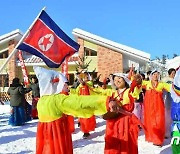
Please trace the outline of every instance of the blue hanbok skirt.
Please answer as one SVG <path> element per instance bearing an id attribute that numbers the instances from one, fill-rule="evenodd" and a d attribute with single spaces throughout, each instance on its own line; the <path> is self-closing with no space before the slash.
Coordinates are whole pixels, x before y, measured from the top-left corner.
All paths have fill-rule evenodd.
<path id="1" fill-rule="evenodd" d="M 25 111 L 24 107 L 20 106 L 21 107 L 12 107 L 11 112 L 11 114 L 9 118 L 9 125 L 16 126 L 20 126 L 25 124 L 26 117 L 25 112 Z"/>

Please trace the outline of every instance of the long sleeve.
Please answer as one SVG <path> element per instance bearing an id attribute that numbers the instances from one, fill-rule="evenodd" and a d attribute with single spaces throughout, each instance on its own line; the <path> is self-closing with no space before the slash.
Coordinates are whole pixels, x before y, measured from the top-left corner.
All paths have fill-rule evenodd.
<path id="1" fill-rule="evenodd" d="M 97 95 L 101 95 L 112 96 L 113 92 L 116 92 L 116 90 L 110 89 L 96 88 L 93 89 L 93 94 Z"/>
<path id="2" fill-rule="evenodd" d="M 167 83 L 163 82 L 162 85 L 163 83 L 163 90 L 164 88 L 167 92 L 171 92 L 170 91 L 172 84 Z"/>
<path id="3" fill-rule="evenodd" d="M 55 120 L 59 118 L 64 114 L 72 115 L 76 117 L 80 117 L 87 118 L 91 117 L 93 115 L 102 115 L 106 113 L 107 112 L 106 103 L 108 97 L 106 96 L 97 96 L 99 95 L 85 96 L 71 95 L 67 96 L 62 94 L 55 94 L 57 95 L 44 96 L 40 98 L 37 105 L 38 113 L 39 120 L 42 122 L 49 122 Z"/>
<path id="4" fill-rule="evenodd" d="M 78 88 L 70 88 L 70 94 L 74 94 L 81 95 L 80 92 L 80 90 L 83 85 L 81 84 L 80 84 L 76 87 Z M 91 94 L 93 94 L 93 88 L 94 90 L 93 86 L 93 82 L 92 81 L 88 81 L 86 84 L 86 86 L 88 86 L 90 93 Z"/>
<path id="5" fill-rule="evenodd" d="M 154 89 L 158 92 L 163 92 L 161 91 L 166 90 L 167 92 L 171 92 L 170 91 L 172 84 L 167 83 L 163 82 L 159 82 L 156 88 Z M 143 81 L 142 86 L 147 90 L 153 89 L 151 82 L 152 81 Z"/>

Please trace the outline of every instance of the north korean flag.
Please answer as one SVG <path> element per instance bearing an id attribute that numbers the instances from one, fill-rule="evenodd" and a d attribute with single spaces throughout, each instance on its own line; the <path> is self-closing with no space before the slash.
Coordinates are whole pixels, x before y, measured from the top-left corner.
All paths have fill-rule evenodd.
<path id="1" fill-rule="evenodd" d="M 47 13 L 43 10 L 33 26 L 29 33 L 24 40 L 17 48 L 18 49 L 28 52 L 41 58 L 45 62 L 48 67 L 53 68 L 58 68 L 67 56 L 70 56 L 79 50 L 79 44 L 74 41 L 60 29 L 58 25 L 51 19 Z"/>

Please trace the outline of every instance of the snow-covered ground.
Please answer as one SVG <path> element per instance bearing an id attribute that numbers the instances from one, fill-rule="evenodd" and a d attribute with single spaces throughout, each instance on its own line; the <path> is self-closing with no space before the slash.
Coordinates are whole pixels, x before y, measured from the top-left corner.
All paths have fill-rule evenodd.
<path id="1" fill-rule="evenodd" d="M 14 153 L 23 154 L 33 154 L 35 153 L 36 141 L 35 137 L 36 135 L 37 124 L 38 120 L 33 120 L 27 123 L 23 126 L 19 126 L 13 127 L 9 125 L 8 124 L 9 110 L 9 106 L 10 105 L 6 104 L 4 105 L 0 105 L 0 154 L 10 154 Z M 100 117 L 96 117 L 97 123 L 97 127 L 95 131 L 91 133 L 91 135 L 89 139 L 82 139 L 83 134 L 77 126 L 77 120 L 75 121 L 76 123 L 75 127 L 76 127 L 75 131 L 72 136 L 74 148 L 74 154 L 103 154 L 104 148 L 104 140 L 105 126 L 106 122 L 101 118 Z M 160 148 L 156 146 L 155 146 L 151 143 L 146 142 L 145 139 L 143 131 L 141 131 L 139 135 L 138 142 L 139 150 L 139 154 L 171 154 L 170 139 L 165 140 L 164 146 Z"/>

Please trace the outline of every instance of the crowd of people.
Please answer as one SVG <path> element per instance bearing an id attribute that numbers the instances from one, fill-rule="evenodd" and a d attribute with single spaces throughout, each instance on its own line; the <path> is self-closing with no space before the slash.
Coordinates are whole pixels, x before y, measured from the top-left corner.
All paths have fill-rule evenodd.
<path id="1" fill-rule="evenodd" d="M 171 119 L 171 105 L 173 101 L 171 96 L 172 90 L 176 91 L 177 97 L 180 97 L 177 84 L 173 84 L 175 75 L 178 81 L 180 76 L 173 68 L 168 70 L 168 75 L 165 79 L 160 79 L 160 72 L 157 70 L 153 70 L 146 73 L 146 77 L 144 73 L 136 73 L 131 69 L 128 74 L 120 73 L 111 74 L 101 82 L 98 78 L 94 78 L 87 72 L 82 71 L 77 73 L 75 82 L 72 87 L 68 86 L 68 79 L 62 74 L 53 70 L 48 70 L 41 67 L 33 67 L 37 78 L 33 78 L 31 84 L 25 88 L 20 83 L 19 78 L 14 78 L 8 92 L 10 96 L 11 115 L 9 119 L 9 124 L 13 125 L 24 125 L 25 122 L 33 118 L 39 118 L 39 122 L 37 127 L 36 146 L 36 154 L 46 153 L 51 154 L 57 153 L 64 154 L 72 154 L 73 150 L 71 134 L 74 132 L 74 117 L 78 117 L 78 122 L 80 129 L 83 133 L 84 140 L 90 136 L 90 132 L 95 130 L 96 126 L 96 115 L 101 115 L 106 120 L 105 143 L 104 154 L 120 154 L 124 153 L 129 154 L 138 154 L 138 133 L 140 129 L 143 129 L 145 133 L 145 140 L 152 143 L 156 146 L 163 146 L 165 138 L 170 138 L 172 133 L 171 130 L 172 121 L 177 121 L 179 120 L 176 115 L 176 119 Z M 32 105 L 29 105 L 25 99 L 25 94 L 32 91 Z M 174 148 L 176 152 L 180 150 L 178 146 Z M 179 126 L 176 130 L 179 134 Z"/>
<path id="2" fill-rule="evenodd" d="M 9 124 L 13 126 L 20 126 L 25 124 L 25 122 L 29 121 L 32 119 L 38 118 L 37 109 L 36 107 L 38 99 L 39 99 L 40 95 L 39 86 L 36 77 L 32 77 L 32 83 L 29 85 L 25 87 L 23 83 L 21 83 L 19 77 L 18 79 L 17 77 L 12 80 L 12 84 L 10 84 L 10 86 L 7 92 L 10 97 L 10 102 L 11 112 L 9 120 Z M 30 93 L 28 92 L 32 91 L 32 102 L 30 105 L 27 101 L 25 97 L 25 94 Z"/>

